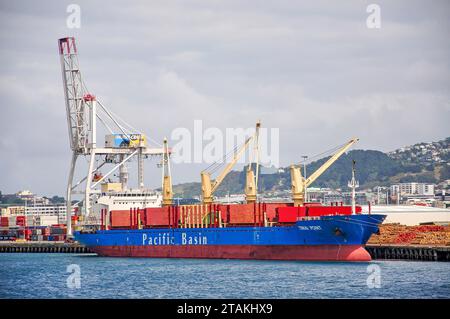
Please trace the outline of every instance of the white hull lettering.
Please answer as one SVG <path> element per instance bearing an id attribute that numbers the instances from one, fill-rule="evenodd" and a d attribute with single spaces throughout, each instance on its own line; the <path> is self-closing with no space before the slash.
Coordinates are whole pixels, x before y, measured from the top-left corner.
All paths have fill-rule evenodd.
<path id="1" fill-rule="evenodd" d="M 144 233 L 142 236 L 142 245 L 151 245 L 155 246 L 162 245 L 173 245 L 177 244 L 186 245 L 208 245 L 207 238 L 200 233 L 191 235 L 185 233 L 181 233 L 181 242 L 176 241 L 174 236 L 172 236 L 168 233 L 163 233 L 153 234 Z"/>

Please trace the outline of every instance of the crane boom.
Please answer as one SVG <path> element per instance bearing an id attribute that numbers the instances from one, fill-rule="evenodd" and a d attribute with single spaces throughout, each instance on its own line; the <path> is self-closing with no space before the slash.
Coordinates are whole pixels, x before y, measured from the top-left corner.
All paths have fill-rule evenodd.
<path id="1" fill-rule="evenodd" d="M 332 156 L 319 168 L 312 174 L 306 179 L 301 175 L 300 168 L 295 166 L 296 165 L 291 165 L 291 178 L 292 196 L 295 206 L 300 206 L 304 204 L 305 196 L 305 192 L 306 188 L 310 185 L 320 176 L 337 160 L 354 144 L 360 140 L 357 138 L 353 138 L 342 147 Z"/>
<path id="2" fill-rule="evenodd" d="M 235 153 L 233 158 L 231 162 L 227 164 L 225 168 L 217 178 L 211 183 L 211 176 L 209 172 L 205 171 L 201 172 L 202 192 L 203 203 L 208 204 L 212 203 L 212 197 L 214 192 L 220 185 L 225 178 L 242 155 L 250 143 L 253 137 L 253 136 L 248 138 L 242 147 Z"/>
<path id="3" fill-rule="evenodd" d="M 247 148 L 253 138 L 254 137 L 249 137 L 244 144 L 234 156 L 232 161 L 229 163 L 227 165 L 220 175 L 216 178 L 212 186 L 212 191 L 214 192 L 220 185 L 224 179 L 228 174 Z"/>
<path id="4" fill-rule="evenodd" d="M 341 148 L 329 159 L 318 169 L 305 180 L 305 186 L 307 187 L 311 184 L 321 175 L 338 159 L 354 144 L 360 139 L 356 138 L 353 138 L 348 142 Z"/>
<path id="5" fill-rule="evenodd" d="M 228 163 L 224 169 L 214 181 L 213 183 L 211 180 L 211 176 L 210 172 L 206 171 L 207 170 L 201 172 L 202 197 L 203 204 L 208 204 L 212 203 L 213 198 L 213 194 L 217 189 L 232 169 L 233 167 L 241 157 L 250 144 L 250 142 L 258 135 L 258 131 L 253 135 L 248 138 L 238 151 L 234 154 L 233 158 L 230 163 Z"/>

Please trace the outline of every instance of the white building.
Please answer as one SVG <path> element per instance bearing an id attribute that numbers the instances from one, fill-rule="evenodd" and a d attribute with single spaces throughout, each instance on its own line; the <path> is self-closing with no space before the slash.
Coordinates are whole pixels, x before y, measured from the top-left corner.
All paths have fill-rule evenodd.
<path id="1" fill-rule="evenodd" d="M 66 204 L 56 204 L 54 205 L 39 205 L 29 206 L 25 207 L 25 215 L 28 217 L 54 217 L 58 219 L 58 223 L 66 223 L 67 216 L 66 211 Z M 72 210 L 72 215 L 74 214 L 74 210 Z"/>
<path id="2" fill-rule="evenodd" d="M 25 201 L 28 205 L 49 205 L 51 201 L 47 198 L 35 195 L 31 191 L 27 190 L 23 190 L 16 193 L 16 196 L 21 199 Z"/>
<path id="3" fill-rule="evenodd" d="M 62 204 L 58 204 L 60 205 L 39 205 L 29 206 L 25 207 L 25 215 L 30 216 L 66 216 L 66 205 Z"/>
<path id="4" fill-rule="evenodd" d="M 434 196 L 434 185 L 432 184 L 418 183 L 410 182 L 412 183 L 402 183 L 396 184 L 391 186 L 390 190 L 392 195 L 396 196 L 399 192 L 401 196 L 418 195 L 430 196 Z"/>

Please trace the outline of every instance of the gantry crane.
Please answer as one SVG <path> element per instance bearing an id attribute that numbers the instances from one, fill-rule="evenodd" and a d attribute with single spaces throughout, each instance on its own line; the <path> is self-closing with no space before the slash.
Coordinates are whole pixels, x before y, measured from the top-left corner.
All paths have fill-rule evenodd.
<path id="1" fill-rule="evenodd" d="M 70 145 L 72 152 L 72 157 L 67 187 L 67 234 L 72 235 L 71 221 L 72 203 L 72 196 L 78 186 L 85 182 L 85 188 L 78 193 L 84 194 L 83 215 L 87 216 L 90 211 L 90 195 L 99 191 L 94 188 L 116 170 L 119 169 L 119 177 L 122 190 L 126 190 L 128 178 L 128 172 L 125 164 L 137 156 L 138 168 L 138 178 L 139 190 L 144 188 L 143 159 L 155 155 L 160 156 L 169 152 L 167 148 L 148 148 L 146 140 L 146 136 L 133 128 L 110 111 L 93 95 L 89 93 L 82 79 L 78 61 L 78 53 L 74 37 L 60 38 L 58 44 L 60 57 L 65 100 L 66 106 Z M 74 185 L 73 182 L 76 163 L 78 156 L 89 156 L 88 174 Z M 105 139 L 105 147 L 97 147 L 97 118 L 110 133 Z M 107 174 L 101 176 L 97 173 L 104 164 L 116 164 Z M 101 164 L 94 169 L 96 160 L 103 160 Z M 93 180 L 93 173 L 97 174 Z"/>
<path id="2" fill-rule="evenodd" d="M 250 137 L 246 139 L 244 143 L 233 155 L 232 159 L 214 181 L 211 180 L 211 173 L 207 169 L 201 172 L 202 201 L 203 204 L 211 204 L 213 201 L 213 195 L 214 193 L 237 162 L 251 143 L 253 141 L 256 149 L 258 149 L 257 145 L 259 138 L 258 139 L 259 134 L 260 122 L 257 121 L 255 133 Z M 257 173 L 254 174 L 250 164 L 246 172 L 246 184 L 245 189 L 246 195 L 246 199 L 251 202 L 256 200 L 257 184 Z M 258 162 L 259 156 L 255 154 L 257 169 L 258 173 Z"/>
<path id="3" fill-rule="evenodd" d="M 296 165 L 291 165 L 290 170 L 291 174 L 291 178 L 292 198 L 295 206 L 300 206 L 304 205 L 306 188 L 311 184 L 321 175 L 338 159 L 354 144 L 360 139 L 356 138 L 353 138 L 342 147 L 332 156 L 319 168 L 312 174 L 306 179 L 302 176 L 300 167 Z"/>

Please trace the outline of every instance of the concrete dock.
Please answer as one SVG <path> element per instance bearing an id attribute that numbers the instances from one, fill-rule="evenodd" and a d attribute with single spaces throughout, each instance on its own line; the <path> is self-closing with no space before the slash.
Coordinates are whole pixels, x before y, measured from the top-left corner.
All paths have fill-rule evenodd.
<path id="1" fill-rule="evenodd" d="M 393 259 L 400 260 L 433 261 L 450 261 L 450 246 L 442 246 L 438 247 L 428 246 L 395 245 L 367 245 L 366 248 L 369 253 L 374 260 L 380 260 L 384 259 L 391 260 Z"/>
<path id="2" fill-rule="evenodd" d="M 24 242 L 6 242 L 0 242 L 0 253 L 91 253 L 88 248 L 78 243 L 54 242 L 36 242 L 32 241 Z"/>

